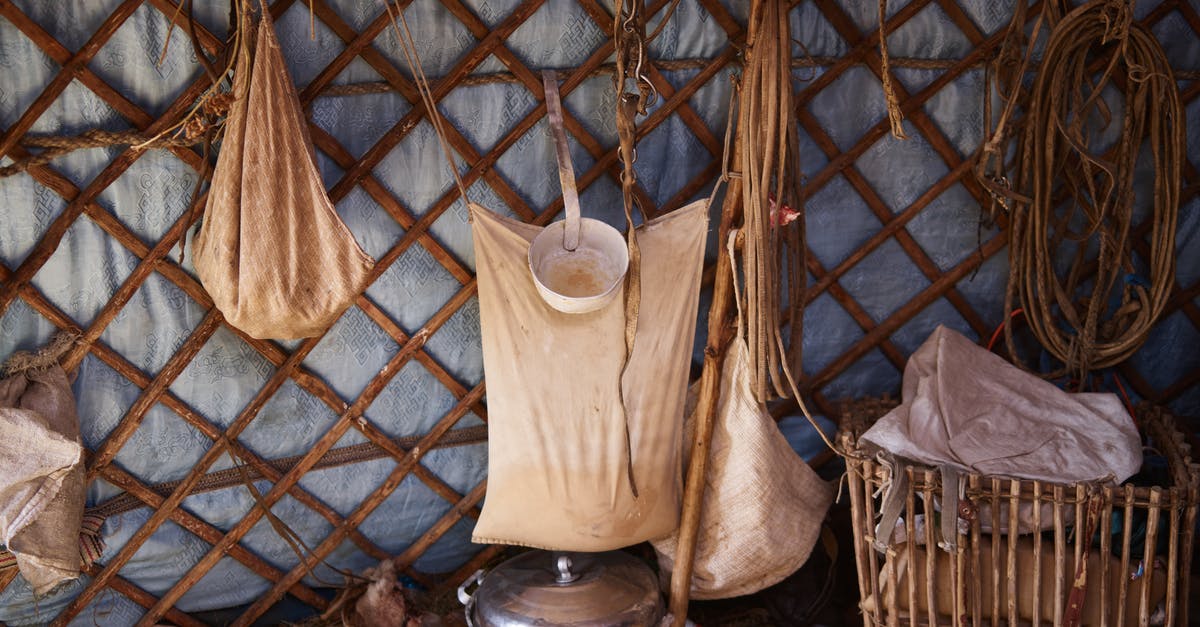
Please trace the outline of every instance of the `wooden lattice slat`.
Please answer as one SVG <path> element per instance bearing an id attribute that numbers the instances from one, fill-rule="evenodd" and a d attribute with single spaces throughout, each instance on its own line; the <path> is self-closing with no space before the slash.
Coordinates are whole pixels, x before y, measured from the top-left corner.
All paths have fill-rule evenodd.
<path id="1" fill-rule="evenodd" d="M 111 583 L 110 587 L 141 606 L 147 608 L 151 607 L 157 598 L 128 581 L 120 577 L 114 577 Z M 179 627 L 205 627 L 206 624 L 176 609 L 173 608 L 163 617 Z M 86 570 L 90 574 L 94 574 L 98 569 L 93 565 Z"/>
<path id="2" fill-rule="evenodd" d="M 383 560 L 388 554 L 357 528 L 411 475 L 450 507 L 394 560 L 404 573 L 429 586 L 438 583 L 412 568 L 417 559 L 461 520 L 478 517 L 486 481 L 461 495 L 420 461 L 460 419 L 472 413 L 486 421 L 485 384 L 460 381 L 424 348 L 428 339 L 475 297 L 476 285 L 472 270 L 429 231 L 436 221 L 461 200 L 455 188 L 442 193 L 419 217 L 374 172 L 428 114 L 407 72 L 376 48 L 381 38 L 394 36 L 382 5 L 363 29 L 355 30 L 327 0 L 276 0 L 269 9 L 276 19 L 291 9 L 309 11 L 345 47 L 300 90 L 304 105 L 339 89 L 332 81 L 358 59 L 383 79 L 374 89 L 391 89 L 412 106 L 357 159 L 334 136 L 310 121 L 315 147 L 343 171 L 329 192 L 335 203 L 360 189 L 405 231 L 371 270 L 371 282 L 380 277 L 415 244 L 456 280 L 456 292 L 421 328 L 408 332 L 386 310 L 363 292 L 354 305 L 400 348 L 355 399 L 344 398 L 303 363 L 324 337 L 309 338 L 290 350 L 228 328 L 199 283 L 170 255 L 191 226 L 188 209 L 154 242 L 145 242 L 96 200 L 146 152 L 125 147 L 82 189 L 49 165 L 30 167 L 28 175 L 68 203 L 16 268 L 0 265 L 0 317 L 19 298 L 53 326 L 80 334 L 84 340 L 63 361 L 72 370 L 91 354 L 141 389 L 137 399 L 93 453 L 87 471 L 126 491 L 155 511 L 117 553 L 88 570 L 93 580 L 54 621 L 66 625 L 109 587 L 149 610 L 139 624 L 198 624 L 173 605 L 227 555 L 270 582 L 270 589 L 238 618 L 235 625 L 251 624 L 288 593 L 317 610 L 328 602 L 303 582 L 306 572 L 348 539 L 367 556 Z M 913 219 L 949 188 L 960 184 L 977 203 L 988 198 L 971 173 L 970 155 L 962 155 L 924 107 L 934 96 L 996 53 L 1004 33 L 984 33 L 955 0 L 912 0 L 886 19 L 884 31 L 891 34 L 928 7 L 938 7 L 974 48 L 962 58 L 922 64 L 940 73 L 911 94 L 892 76 L 908 125 L 948 171 L 895 212 L 855 165 L 890 130 L 886 118 L 870 126 L 847 148 L 841 150 L 811 110 L 815 98 L 853 67 L 864 67 L 877 79 L 882 77 L 878 29 L 861 31 L 837 0 L 813 0 L 813 5 L 847 49 L 840 57 L 811 59 L 826 69 L 799 89 L 794 100 L 801 128 L 828 162 L 807 178 L 803 194 L 808 199 L 840 176 L 880 223 L 878 231 L 831 268 L 810 256 L 808 269 L 815 279 L 806 296 L 808 303 L 827 293 L 864 333 L 818 371 L 802 376 L 802 384 L 823 413 L 835 413 L 824 389 L 870 352 L 878 349 L 891 366 L 901 370 L 906 356 L 891 336 L 931 304 L 944 299 L 977 335 L 986 335 L 995 312 L 979 312 L 956 286 L 1006 245 L 1004 232 L 992 236 L 953 267 L 942 271 L 909 230 Z M 536 106 L 508 126 L 490 149 L 480 153 L 461 130 L 447 124 L 449 146 L 461 162 L 466 185 L 485 184 L 517 217 L 534 224 L 547 224 L 563 209 L 560 197 L 541 207 L 532 207 L 493 166 L 545 117 L 539 75 L 509 48 L 507 38 L 547 4 L 544 0 L 522 0 L 490 28 L 463 0 L 439 0 L 447 19 L 456 19 L 476 41 L 433 85 L 435 102 L 467 83 L 484 60 L 494 56 L 507 70 L 510 83 L 527 91 Z M 78 81 L 137 130 L 152 135 L 178 121 L 209 83 L 202 75 L 181 88 L 157 119 L 88 68 L 89 62 L 141 6 L 150 6 L 167 21 L 178 13 L 175 0 L 124 0 L 110 13 L 77 51 L 70 50 L 8 0 L 0 0 L 0 14 L 61 68 L 9 128 L 0 128 L 0 154 L 19 159 L 32 154 L 21 140 L 73 81 Z M 265 562 L 241 541 L 264 514 L 256 507 L 225 533 L 179 507 L 219 458 L 229 452 L 273 485 L 262 498 L 266 508 L 288 495 L 333 527 L 302 563 L 285 572 Z M 722 138 L 715 136 L 689 101 L 735 63 L 745 35 L 742 25 L 719 0 L 695 0 L 729 40 L 717 53 L 692 65 L 698 71 L 679 87 L 668 81 L 665 68 L 649 67 L 648 76 L 662 96 L 662 104 L 638 125 L 639 140 L 674 117 L 708 154 L 709 162 L 659 206 L 641 185 L 634 192 L 648 218 L 663 214 L 706 192 L 721 171 Z M 56 251 L 71 225 L 87 219 L 137 258 L 137 264 L 85 328 L 40 293 L 32 282 Z M 180 289 L 206 313 L 170 360 L 156 372 L 144 372 L 100 339 L 148 278 L 155 273 Z M 228 427 L 222 428 L 168 389 L 219 329 L 229 330 L 275 369 Z M 210 440 L 209 448 L 169 495 L 158 494 L 138 478 L 112 464 L 152 407 L 161 403 Z M 245 447 L 237 438 L 288 380 L 338 415 L 330 429 L 285 473 Z M 298 483 L 350 428 L 397 463 L 385 481 L 345 517 Z M 366 410 L 407 362 L 417 361 L 454 397 L 454 404 L 412 449 L 400 446 L 364 415 Z M 169 519 L 212 546 L 210 550 L 161 597 L 156 598 L 119 575 L 140 547 Z M 865 258 L 892 240 L 929 284 L 881 320 L 873 317 L 841 283 Z M 590 133 L 574 114 L 566 110 L 565 129 L 594 161 L 577 179 L 581 191 L 600 181 L 620 182 L 618 149 Z M 1138 396 L 1168 403 L 1200 385 L 1198 369 L 1159 389 L 1127 362 L 1118 370 Z M 580 66 L 567 73 L 561 91 L 565 97 L 608 63 L 613 51 L 611 40 L 599 43 Z M 1164 317 L 1180 312 L 1200 330 L 1200 285 L 1177 285 Z M 1151 25 L 1176 12 L 1199 35 L 1200 15 L 1187 1 L 1166 0 L 1142 18 Z M 605 38 L 612 35 L 612 16 L 604 4 L 593 0 L 574 1 Z M 490 546 L 449 576 L 449 582 L 460 580 L 500 551 Z M 197 24 L 197 38 L 210 56 L 224 57 L 224 41 Z M 1200 175 L 1192 163 L 1185 164 L 1184 204 L 1200 195 Z M 204 164 L 198 149 L 172 145 L 170 153 L 198 172 Z M 1183 87 L 1185 105 L 1200 97 L 1200 80 Z M 1144 226 L 1135 231 L 1135 248 L 1144 253 Z M 654 0 L 649 13 L 660 13 L 669 0 Z M 0 574 L 0 591 L 12 582 L 10 572 Z"/>

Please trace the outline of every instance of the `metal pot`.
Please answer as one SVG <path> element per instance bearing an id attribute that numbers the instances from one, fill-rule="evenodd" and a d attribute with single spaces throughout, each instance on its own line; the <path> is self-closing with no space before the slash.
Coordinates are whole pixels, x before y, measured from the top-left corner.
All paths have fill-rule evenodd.
<path id="1" fill-rule="evenodd" d="M 458 588 L 458 598 L 466 607 L 467 624 L 473 627 L 495 627 L 560 625 L 578 627 L 624 626 L 637 627 L 657 625 L 664 611 L 655 576 L 648 566 L 628 554 L 616 551 L 604 553 L 577 553 L 530 551 L 506 561 L 485 575 L 480 569 Z M 477 582 L 479 587 L 472 595 L 467 591 Z"/>

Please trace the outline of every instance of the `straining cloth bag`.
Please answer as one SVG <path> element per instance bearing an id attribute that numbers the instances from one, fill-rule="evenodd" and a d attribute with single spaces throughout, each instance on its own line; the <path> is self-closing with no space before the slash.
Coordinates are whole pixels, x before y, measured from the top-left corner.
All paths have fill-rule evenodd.
<path id="1" fill-rule="evenodd" d="M 248 12 L 243 5 L 237 69 L 233 87 L 234 99 L 208 195 L 203 225 L 194 242 L 193 261 L 202 284 L 229 323 L 255 338 L 291 339 L 314 336 L 330 325 L 351 303 L 364 286 L 374 262 L 360 248 L 335 211 L 317 169 L 311 139 L 295 87 L 288 72 L 268 13 L 259 20 L 253 56 L 249 39 L 254 32 Z"/>
<path id="2" fill-rule="evenodd" d="M 478 277 L 483 356 L 488 392 L 489 453 L 487 498 L 473 535 L 474 542 L 512 544 L 551 549 L 597 551 L 619 548 L 671 533 L 677 524 L 681 488 L 680 433 L 694 335 L 707 222 L 707 201 L 698 201 L 641 226 L 637 235 L 642 254 L 641 301 L 635 346 L 622 381 L 621 371 L 625 358 L 623 297 L 591 313 L 567 314 L 554 310 L 539 297 L 526 260 L 529 244 L 542 228 L 501 217 L 477 205 L 471 205 Z M 638 497 L 634 496 L 628 476 L 625 431 L 627 418 Z M 627 412 L 623 412 L 618 391 L 623 391 Z"/>
<path id="3" fill-rule="evenodd" d="M 74 398 L 64 371 L 54 360 L 58 355 L 44 353 L 32 358 L 35 363 L 19 368 L 12 367 L 16 357 L 8 365 L 9 376 L 0 380 L 0 540 L 14 556 L 20 572 L 37 595 L 45 594 L 60 583 L 78 577 L 82 566 L 80 554 L 79 533 L 85 501 L 85 485 L 82 448 Z"/>
<path id="4" fill-rule="evenodd" d="M 755 593 L 784 579 L 806 562 L 820 533 L 821 524 L 835 493 L 791 447 L 765 408 L 756 400 L 752 387 L 749 353 L 745 338 L 739 297 L 737 336 L 731 341 L 723 365 L 719 389 L 720 396 L 711 439 L 689 597 L 696 599 L 719 599 Z M 665 580 L 669 581 L 677 548 L 677 532 L 653 542 Z M 687 434 L 694 428 L 695 388 L 688 396 Z"/>

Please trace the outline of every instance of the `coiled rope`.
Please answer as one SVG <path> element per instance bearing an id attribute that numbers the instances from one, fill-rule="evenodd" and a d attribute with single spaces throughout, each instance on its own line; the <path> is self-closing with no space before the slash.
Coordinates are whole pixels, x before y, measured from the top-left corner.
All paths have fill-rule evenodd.
<path id="1" fill-rule="evenodd" d="M 1140 347 L 1165 306 L 1174 280 L 1174 243 L 1180 193 L 1186 122 L 1176 82 L 1161 46 L 1147 28 L 1133 20 L 1131 5 L 1124 0 L 1094 0 L 1061 17 L 1050 35 L 1028 105 L 1018 188 L 1028 193 L 1029 203 L 1015 203 L 1010 230 L 1011 266 L 1006 308 L 1010 314 L 1018 298 L 1036 338 L 1065 368 L 1057 374 L 1081 374 L 1121 363 Z M 1147 141 L 1153 164 L 1153 191 L 1148 199 L 1149 254 L 1137 257 L 1144 265 L 1135 266 L 1133 229 L 1138 158 Z M 1101 96 L 1113 87 L 1125 93 L 1121 108 L 1112 111 Z M 1119 115 L 1120 136 L 1110 148 L 1099 134 L 1113 123 Z M 1010 354 L 1016 357 L 1010 324 L 1005 330 Z"/>

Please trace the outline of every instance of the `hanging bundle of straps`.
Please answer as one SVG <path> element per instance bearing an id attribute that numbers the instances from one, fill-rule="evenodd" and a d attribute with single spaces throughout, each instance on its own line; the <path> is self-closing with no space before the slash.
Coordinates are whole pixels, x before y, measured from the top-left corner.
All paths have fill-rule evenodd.
<path id="1" fill-rule="evenodd" d="M 759 401 L 790 396 L 784 370 L 800 372 L 803 310 L 806 286 L 803 209 L 801 205 L 798 140 L 791 89 L 791 41 L 786 4 L 778 2 L 754 2 L 747 44 L 747 59 L 741 82 L 738 133 L 741 149 L 735 158 L 741 174 L 744 215 L 743 273 L 746 285 L 747 333 L 754 391 Z M 791 329 L 786 339 L 780 330 L 786 326 Z"/>
<path id="2" fill-rule="evenodd" d="M 1010 271 L 1005 320 L 1020 306 L 1040 344 L 1064 366 L 1053 375 L 1081 375 L 1123 362 L 1144 343 L 1152 326 L 1164 310 L 1174 279 L 1174 245 L 1184 150 L 1184 113 L 1173 73 L 1155 36 L 1133 18 L 1128 0 L 1094 0 L 1065 14 L 1056 2 L 1046 2 L 1033 30 L 1034 41 L 1043 24 L 1051 29 L 1032 90 L 1021 90 L 1021 79 L 1030 66 L 1031 46 L 1021 34 L 1026 18 L 1020 2 L 1010 28 L 1010 36 L 996 62 L 995 75 L 1004 104 L 995 130 L 977 156 L 976 175 L 993 196 L 992 212 L 1009 212 Z M 1152 187 L 1139 193 L 1138 164 L 1145 145 L 1153 165 Z M 1003 160 L 1013 137 L 1017 139 L 1017 164 L 1011 175 Z M 1011 324 L 1005 326 L 1009 353 L 1017 360 Z M 1104 96 L 1115 88 L 1124 98 L 1116 108 Z M 1139 203 L 1146 207 L 1144 227 L 1134 225 Z M 1012 116 L 1019 107 L 1026 111 L 1020 131 Z M 1103 135 L 1109 129 L 1119 129 L 1115 141 Z M 1149 245 L 1138 249 L 1144 236 Z"/>
<path id="3" fill-rule="evenodd" d="M 646 8 L 643 0 L 616 0 L 614 15 L 614 39 L 616 58 L 614 85 L 618 100 L 616 122 L 619 140 L 619 153 L 623 166 L 621 177 L 622 197 L 627 229 L 627 242 L 629 259 L 625 293 L 625 333 L 626 355 L 632 355 L 636 333 L 641 294 L 641 256 L 632 215 L 635 198 L 636 173 L 634 167 L 637 158 L 636 147 L 636 115 L 644 115 L 657 98 L 657 91 L 644 73 L 649 61 L 646 47 L 648 42 L 646 34 Z M 626 91 L 630 80 L 634 83 L 634 91 Z M 630 479 L 636 494 L 636 485 L 631 474 Z"/>

